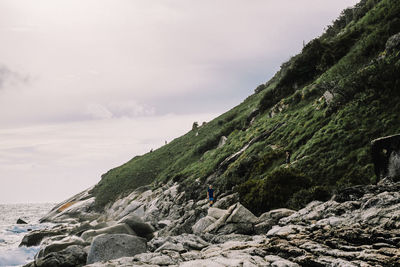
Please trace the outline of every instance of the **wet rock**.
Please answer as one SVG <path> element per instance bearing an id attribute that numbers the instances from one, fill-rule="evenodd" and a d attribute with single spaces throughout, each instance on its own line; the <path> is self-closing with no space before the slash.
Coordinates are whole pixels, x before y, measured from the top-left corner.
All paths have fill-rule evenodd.
<path id="1" fill-rule="evenodd" d="M 87 261 L 88 264 L 115 259 L 123 257 L 131 257 L 137 254 L 145 252 L 147 248 L 146 240 L 140 237 L 130 235 L 122 234 L 110 234 L 106 235 L 102 235 L 95 237 L 90 247 L 90 250 L 88 254 Z"/>

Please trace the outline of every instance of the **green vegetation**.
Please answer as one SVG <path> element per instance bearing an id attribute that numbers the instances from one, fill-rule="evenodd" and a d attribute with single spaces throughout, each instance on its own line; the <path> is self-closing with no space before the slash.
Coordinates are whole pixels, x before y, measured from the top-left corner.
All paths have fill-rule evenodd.
<path id="1" fill-rule="evenodd" d="M 181 183 L 180 189 L 186 192 L 186 198 L 198 199 L 203 198 L 207 183 L 213 183 L 217 191 L 217 196 L 226 191 L 238 191 L 242 203 L 257 214 L 273 208 L 283 207 L 300 208 L 312 200 L 327 200 L 336 188 L 375 182 L 369 144 L 373 138 L 398 133 L 400 129 L 400 49 L 398 45 L 386 50 L 385 45 L 389 38 L 400 31 L 400 0 L 363 0 L 353 8 L 345 10 L 321 37 L 313 40 L 303 48 L 301 53 L 282 65 L 281 69 L 268 83 L 256 87 L 256 93 L 247 98 L 243 103 L 205 125 L 196 127 L 183 136 L 152 152 L 135 158 L 123 165 L 104 174 L 101 181 L 94 189 L 97 208 L 101 208 L 122 194 L 128 194 L 135 188 L 145 185 L 155 186 L 173 180 Z M 286 148 L 292 150 L 292 162 L 289 167 L 284 164 Z M 224 146 L 218 148 L 218 142 L 223 135 L 228 138 Z M 240 151 L 234 158 L 226 159 Z"/>

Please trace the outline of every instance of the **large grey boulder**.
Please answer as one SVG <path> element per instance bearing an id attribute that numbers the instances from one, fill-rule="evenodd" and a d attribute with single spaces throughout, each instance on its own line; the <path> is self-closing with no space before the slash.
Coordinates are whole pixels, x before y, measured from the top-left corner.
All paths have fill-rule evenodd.
<path id="1" fill-rule="evenodd" d="M 123 234 L 136 235 L 134 231 L 125 223 L 122 223 L 107 227 L 97 230 L 89 230 L 82 233 L 81 238 L 85 240 L 90 242 L 94 237 L 103 234 Z"/>
<path id="2" fill-rule="evenodd" d="M 132 214 L 125 217 L 118 222 L 123 223 L 124 223 L 128 225 L 138 236 L 143 237 L 149 240 L 153 237 L 154 228 L 149 224 L 144 222 L 141 218 L 133 214 Z"/>
<path id="3" fill-rule="evenodd" d="M 137 254 L 146 252 L 147 247 L 146 240 L 140 237 L 124 234 L 106 234 L 95 237 L 90 247 L 90 250 L 88 254 L 87 261 L 88 264 L 115 259 L 123 257 L 131 257 Z"/>
<path id="4" fill-rule="evenodd" d="M 258 218 L 251 212 L 241 204 L 237 202 L 236 206 L 231 215 L 227 218 L 226 223 L 249 223 L 254 224 L 258 222 Z"/>
<path id="5" fill-rule="evenodd" d="M 201 233 L 208 227 L 216 221 L 216 219 L 210 216 L 206 216 L 197 221 L 192 227 L 192 229 L 193 233 L 197 234 Z"/>
<path id="6" fill-rule="evenodd" d="M 281 209 L 276 209 L 262 214 L 259 218 L 259 223 L 255 225 L 254 230 L 257 234 L 264 234 L 268 232 L 274 225 L 278 224 L 279 220 L 282 218 L 287 217 L 295 213 L 295 211 L 293 210 L 283 208 Z"/>
<path id="7" fill-rule="evenodd" d="M 221 218 L 227 211 L 222 209 L 211 207 L 208 210 L 208 216 L 217 219 Z"/>

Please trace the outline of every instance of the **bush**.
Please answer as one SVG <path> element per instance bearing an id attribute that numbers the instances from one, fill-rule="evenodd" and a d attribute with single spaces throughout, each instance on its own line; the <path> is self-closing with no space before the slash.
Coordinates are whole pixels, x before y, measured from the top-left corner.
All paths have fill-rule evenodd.
<path id="1" fill-rule="evenodd" d="M 310 186 L 310 181 L 306 176 L 295 169 L 291 168 L 279 168 L 272 172 L 263 180 L 258 180 L 252 179 L 238 186 L 237 189 L 241 203 L 254 213 L 258 215 L 266 211 L 287 206 L 289 200 L 293 195 L 295 193 Z"/>
<path id="2" fill-rule="evenodd" d="M 288 202 L 288 208 L 294 209 L 297 210 L 302 208 L 312 201 L 316 200 L 323 201 L 327 201 L 331 197 L 331 193 L 328 187 L 322 186 L 314 186 L 312 187 L 307 189 L 303 189 L 293 194 L 293 195 Z"/>

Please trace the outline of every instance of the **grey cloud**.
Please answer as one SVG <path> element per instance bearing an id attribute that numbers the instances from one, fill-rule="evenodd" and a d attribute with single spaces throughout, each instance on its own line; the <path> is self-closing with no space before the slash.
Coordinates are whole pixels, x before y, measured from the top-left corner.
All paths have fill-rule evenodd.
<path id="1" fill-rule="evenodd" d="M 23 84 L 27 84 L 30 80 L 29 76 L 28 75 L 24 75 L 10 69 L 4 65 L 0 65 L 0 89 L 5 89 L 8 87 L 13 87 L 17 85 Z"/>

